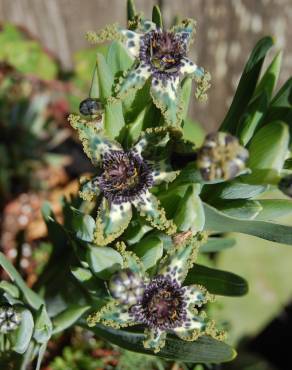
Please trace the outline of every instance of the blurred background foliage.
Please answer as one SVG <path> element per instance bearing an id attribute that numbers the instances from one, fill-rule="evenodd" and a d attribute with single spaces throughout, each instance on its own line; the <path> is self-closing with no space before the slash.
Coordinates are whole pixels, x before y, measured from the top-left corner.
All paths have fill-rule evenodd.
<path id="1" fill-rule="evenodd" d="M 95 49 L 82 50 L 74 53 L 73 64 L 65 70 L 63 65 L 36 40 L 31 37 L 28 32 L 9 23 L 2 23 L 0 35 L 0 184 L 1 249 L 22 273 L 30 288 L 43 272 L 43 266 L 49 259 L 53 246 L 52 241 L 48 241 L 46 228 L 42 220 L 41 209 L 44 200 L 49 200 L 57 219 L 63 219 L 60 197 L 77 193 L 78 187 L 77 177 L 92 170 L 65 119 L 69 112 L 78 110 L 79 101 L 87 95 L 95 59 Z M 265 247 L 269 242 L 240 234 L 234 234 L 229 236 L 235 240 L 219 254 L 211 253 L 210 258 L 201 253 L 198 262 L 210 267 L 235 271 L 249 282 L 253 282 L 248 293 L 241 298 L 219 297 L 211 312 L 230 333 L 228 341 L 240 349 L 240 355 L 233 363 L 214 367 L 168 362 L 155 357 L 136 354 L 120 349 L 92 336 L 87 330 L 79 328 L 54 336 L 45 355 L 43 370 L 78 370 L 117 369 L 123 370 L 156 369 L 182 370 L 187 369 L 199 370 L 208 369 L 268 370 L 285 369 L 286 356 L 285 345 L 279 355 L 277 346 L 285 341 L 286 332 L 292 325 L 289 305 L 292 295 L 291 283 L 289 277 L 291 270 L 292 250 L 287 245 L 277 248 Z M 193 137 L 198 146 L 203 141 L 205 130 L 199 123 L 186 120 L 185 135 Z M 285 223 L 291 223 L 292 219 L 285 218 Z M 223 290 L 226 282 L 222 281 Z M 215 85 L 213 89 L 221 90 Z"/>

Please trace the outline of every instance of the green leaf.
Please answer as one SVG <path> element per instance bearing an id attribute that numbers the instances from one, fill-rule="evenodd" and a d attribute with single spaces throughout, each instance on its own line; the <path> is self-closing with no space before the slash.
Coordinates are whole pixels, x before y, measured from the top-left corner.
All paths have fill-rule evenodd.
<path id="1" fill-rule="evenodd" d="M 46 310 L 45 306 L 42 306 L 39 310 L 36 317 L 33 337 L 38 343 L 43 344 L 48 342 L 52 334 L 52 323 L 50 319 Z"/>
<path id="2" fill-rule="evenodd" d="M 127 0 L 127 17 L 128 21 L 131 21 L 135 19 L 136 14 L 136 10 L 134 0 Z"/>
<path id="3" fill-rule="evenodd" d="M 180 97 L 182 105 L 182 119 L 186 121 L 187 117 L 189 106 L 191 96 L 192 88 L 192 84 L 193 82 L 191 77 L 185 77 L 181 84 L 181 95 Z"/>
<path id="4" fill-rule="evenodd" d="M 12 281 L 16 284 L 22 293 L 23 294 L 23 298 L 27 304 L 28 304 L 33 308 L 37 310 L 43 305 L 44 305 L 44 301 L 33 291 L 29 288 L 28 288 L 26 284 L 18 272 L 10 262 L 6 259 L 5 255 L 1 252 L 0 253 L 0 264 L 9 276 Z"/>
<path id="5" fill-rule="evenodd" d="M 133 64 L 133 60 L 128 53 L 125 48 L 120 42 L 115 41 L 110 44 L 106 58 L 106 62 L 109 67 L 110 67 L 111 71 L 114 76 L 119 72 L 125 71 L 129 69 L 132 65 Z"/>
<path id="6" fill-rule="evenodd" d="M 200 198 L 198 194 L 199 194 L 201 187 L 200 185 L 193 185 L 189 186 L 184 196 L 179 203 L 176 213 L 174 217 L 174 221 L 180 231 L 186 231 L 191 230 L 195 233 L 202 230 L 205 222 L 205 218 L 203 206 Z"/>
<path id="7" fill-rule="evenodd" d="M 34 326 L 34 322 L 33 317 L 31 313 L 28 309 L 20 308 L 19 311 L 21 315 L 21 322 L 19 328 L 14 332 L 10 334 L 10 340 L 12 344 L 12 350 L 20 354 L 23 354 L 27 349 L 29 345 L 30 341 L 32 337 Z"/>
<path id="8" fill-rule="evenodd" d="M 232 217 L 243 219 L 253 219 L 262 211 L 262 207 L 260 203 L 258 201 L 254 200 L 231 200 L 229 201 L 221 202 L 215 205 L 217 209 L 218 209 L 224 213 Z"/>
<path id="9" fill-rule="evenodd" d="M 257 43 L 252 52 L 246 64 L 238 86 L 233 100 L 229 110 L 224 120 L 221 125 L 220 130 L 224 131 L 228 131 L 233 134 L 235 134 L 237 130 L 237 126 L 241 117 L 245 110 L 254 93 L 260 73 L 262 65 L 264 61 L 266 54 L 273 44 L 273 39 L 270 37 L 264 37 Z"/>
<path id="10" fill-rule="evenodd" d="M 121 130 L 125 124 L 122 107 L 122 103 L 119 101 L 115 102 L 106 104 L 105 108 L 104 119 L 104 124 L 105 130 L 109 138 L 113 139 L 119 136 Z"/>
<path id="11" fill-rule="evenodd" d="M 250 158 L 249 156 L 248 166 L 252 171 L 255 170 L 274 170 L 278 172 L 282 169 L 288 152 L 289 136 L 289 131 L 287 126 L 285 123 L 278 121 L 274 121 L 263 127 L 258 131 L 251 141 L 249 148 Z M 270 175 L 268 171 L 263 179 L 263 171 L 255 172 L 245 177 L 244 181 L 248 182 L 251 181 L 257 181 L 262 182 L 265 180 L 267 181 Z M 273 177 L 274 172 L 270 171 Z"/>
<path id="12" fill-rule="evenodd" d="M 53 334 L 56 334 L 61 332 L 69 328 L 70 327 L 84 315 L 90 308 L 90 306 L 70 306 L 64 311 L 59 314 L 53 318 Z"/>
<path id="13" fill-rule="evenodd" d="M 244 146 L 248 144 L 257 128 L 260 124 L 262 122 L 263 118 L 266 113 L 268 106 L 268 98 L 267 94 L 264 90 L 260 95 L 256 96 L 250 103 L 247 108 L 244 114 L 237 130 L 237 136 L 239 137 L 240 141 Z"/>
<path id="14" fill-rule="evenodd" d="M 87 242 L 92 242 L 94 238 L 95 222 L 95 220 L 89 215 L 85 214 L 78 210 L 73 207 L 71 207 L 72 215 L 72 228 L 76 234 L 77 238 Z"/>
<path id="15" fill-rule="evenodd" d="M 165 358 L 171 360 L 176 360 L 193 363 L 219 363 L 231 361 L 235 358 L 236 352 L 233 348 L 222 342 L 207 336 L 200 337 L 196 341 L 192 342 L 183 341 L 175 337 L 169 337 L 167 338 L 165 347 L 160 350 L 160 352 L 156 353 L 148 349 L 145 349 L 142 342 L 145 337 L 143 333 L 132 332 L 124 330 L 119 330 L 106 327 L 102 325 L 98 325 L 91 329 L 95 334 L 108 341 L 125 349 L 136 352 L 148 354 Z"/>
<path id="16" fill-rule="evenodd" d="M 89 281 L 93 276 L 93 275 L 90 270 L 85 268 L 79 267 L 75 267 L 71 269 L 71 271 L 74 276 L 78 281 L 83 282 Z"/>
<path id="17" fill-rule="evenodd" d="M 203 144 L 205 136 L 205 132 L 204 130 L 198 122 L 193 121 L 189 118 L 185 118 L 183 121 L 183 138 L 186 140 L 193 142 L 198 147 L 199 147 Z"/>
<path id="18" fill-rule="evenodd" d="M 255 96 L 260 95 L 264 92 L 267 94 L 268 100 L 270 100 L 272 96 L 274 90 L 277 83 L 281 67 L 282 61 L 282 51 L 281 51 L 276 54 L 276 55 L 266 70 L 264 74 L 260 80 L 256 88 L 255 92 Z"/>
<path id="19" fill-rule="evenodd" d="M 12 297 L 16 299 L 18 299 L 20 297 L 20 293 L 18 288 L 13 284 L 12 284 L 9 282 L 4 280 L 0 282 L 0 290 L 2 290 L 9 294 Z"/>
<path id="20" fill-rule="evenodd" d="M 267 185 L 256 185 L 243 183 L 236 180 L 231 182 L 207 186 L 207 185 L 203 188 L 204 198 L 210 200 L 210 202 L 219 198 L 224 199 L 246 199 L 253 198 L 266 191 L 267 189 Z"/>
<path id="21" fill-rule="evenodd" d="M 163 27 L 162 15 L 160 9 L 158 5 L 156 5 L 153 7 L 152 16 L 152 20 L 156 25 L 158 27 L 162 29 Z"/>
<path id="22" fill-rule="evenodd" d="M 147 222 L 147 221 L 141 218 L 137 218 L 139 219 L 132 220 L 130 224 L 127 229 L 123 235 L 123 237 L 128 245 L 132 245 L 138 243 L 148 231 L 152 230 L 152 228 Z"/>
<path id="23" fill-rule="evenodd" d="M 262 208 L 262 211 L 257 215 L 256 219 L 259 220 L 270 220 L 272 221 L 278 218 L 284 217 L 292 214 L 292 200 L 284 199 L 265 199 L 261 200 L 258 200 Z"/>
<path id="24" fill-rule="evenodd" d="M 254 137 L 251 142 L 249 148 L 250 160 L 249 158 L 248 166 L 252 169 L 274 169 L 279 170 L 283 168 L 284 162 L 288 151 L 289 133 L 287 125 L 285 123 L 278 121 L 274 121 L 260 129 Z"/>
<path id="25" fill-rule="evenodd" d="M 145 270 L 147 270 L 152 267 L 156 265 L 158 261 L 162 258 L 163 252 L 163 244 L 161 240 L 157 237 L 151 237 L 151 236 L 144 239 L 142 239 L 138 244 L 138 245 L 133 246 L 133 250 L 136 255 L 140 258 L 144 266 Z"/>
<path id="26" fill-rule="evenodd" d="M 234 238 L 216 237 L 209 237 L 207 242 L 201 246 L 199 252 L 202 253 L 212 253 L 219 252 L 222 250 L 233 247 L 236 243 L 236 241 Z"/>
<path id="27" fill-rule="evenodd" d="M 112 92 L 112 86 L 114 81 L 114 77 L 107 63 L 106 62 L 105 58 L 101 53 L 97 53 L 96 58 L 96 65 L 98 78 L 99 88 L 99 96 L 102 102 L 105 103 L 107 98 L 111 96 Z"/>
<path id="28" fill-rule="evenodd" d="M 251 235 L 268 240 L 290 245 L 292 245 L 292 227 L 261 221 L 251 221 L 243 220 L 235 218 L 228 216 L 212 207 L 206 204 L 204 204 L 206 219 L 205 229 L 208 230 L 220 232 L 237 232 Z"/>
<path id="29" fill-rule="evenodd" d="M 123 264 L 123 259 L 121 255 L 117 251 L 112 248 L 108 247 L 88 246 L 88 253 L 87 257 L 89 266 L 94 273 L 96 275 L 102 279 L 108 279 L 113 273 L 121 268 Z"/>
<path id="30" fill-rule="evenodd" d="M 245 295 L 248 291 L 248 285 L 245 279 L 233 273 L 208 267 L 201 265 L 195 264 L 193 268 L 189 272 L 185 281 L 185 285 L 198 284 L 203 285 L 210 293 L 218 295 L 229 296 L 240 296 Z"/>
<path id="31" fill-rule="evenodd" d="M 43 343 L 40 347 L 38 352 L 37 361 L 36 367 L 35 370 L 40 370 L 41 368 L 41 364 L 46 351 L 47 345 L 47 343 Z"/>
<path id="32" fill-rule="evenodd" d="M 280 120 L 288 124 L 291 132 L 292 132 L 292 78 L 289 78 L 285 83 L 280 89 L 273 99 L 271 103 L 267 114 L 265 118 L 265 122 L 268 123 L 275 120 Z"/>

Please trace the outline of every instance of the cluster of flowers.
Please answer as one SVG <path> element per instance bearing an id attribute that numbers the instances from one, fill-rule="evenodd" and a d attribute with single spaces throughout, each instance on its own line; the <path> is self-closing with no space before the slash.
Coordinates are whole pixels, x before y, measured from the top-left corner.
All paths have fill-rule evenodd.
<path id="1" fill-rule="evenodd" d="M 206 321 L 204 314 L 199 308 L 211 298 L 204 287 L 195 285 L 183 286 L 184 279 L 195 261 L 196 253 L 205 236 L 202 232 L 194 233 L 190 230 L 178 233 L 174 221 L 167 219 L 166 214 L 153 190 L 159 185 L 172 182 L 180 172 L 173 169 L 169 154 L 169 147 L 180 138 L 180 86 L 183 75 L 191 76 L 197 84 L 196 97 L 203 98 L 209 85 L 209 74 L 190 60 L 187 55 L 194 30 L 194 22 L 188 19 L 167 31 L 148 20 L 138 19 L 130 24 L 130 29 L 121 29 L 117 27 L 109 27 L 98 33 L 90 33 L 88 38 L 99 42 L 113 37 L 124 43 L 126 49 L 133 58 L 133 66 L 115 87 L 115 94 L 111 99 L 121 100 L 129 93 L 142 88 L 146 82 L 150 81 L 150 94 L 156 107 L 160 109 L 164 119 L 163 126 L 159 123 L 144 131 L 137 142 L 130 149 L 124 150 L 121 143 L 108 137 L 103 126 L 103 117 L 99 101 L 89 98 L 80 104 L 80 112 L 89 119 L 74 115 L 70 115 L 70 122 L 78 132 L 85 151 L 97 170 L 97 175 L 90 179 L 83 179 L 80 194 L 83 199 L 89 201 L 96 200 L 99 208 L 96 222 L 95 237 L 96 246 L 106 246 L 120 237 L 127 228 L 133 216 L 137 212 L 148 221 L 151 226 L 171 236 L 173 241 L 173 246 L 162 259 L 154 276 L 149 276 L 136 256 L 120 245 L 125 259 L 124 268 L 113 275 L 108 285 L 110 302 L 99 311 L 88 318 L 89 325 L 94 326 L 98 322 L 116 328 L 139 324 L 145 327 L 145 347 L 158 351 L 163 347 L 167 332 L 171 332 L 186 340 L 194 340 L 204 333 L 214 334 L 213 324 Z M 236 138 L 223 132 L 208 135 L 202 147 L 197 150 L 197 167 L 205 181 L 217 179 L 229 179 L 236 176 L 244 169 L 248 154 L 247 150 L 241 146 Z"/>

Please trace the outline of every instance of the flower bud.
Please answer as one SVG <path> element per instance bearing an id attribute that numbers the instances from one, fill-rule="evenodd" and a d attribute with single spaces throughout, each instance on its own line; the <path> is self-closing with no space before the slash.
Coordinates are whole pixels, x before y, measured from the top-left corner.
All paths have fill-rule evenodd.
<path id="1" fill-rule="evenodd" d="M 142 297 L 144 290 L 144 285 L 142 280 L 140 276 L 129 269 L 123 269 L 114 275 L 111 279 L 109 283 L 109 289 L 114 298 L 116 298 L 120 303 L 128 305 L 133 305 L 137 303 Z"/>
<path id="2" fill-rule="evenodd" d="M 13 307 L 5 306 L 1 306 L 0 309 L 0 333 L 6 334 L 7 333 L 15 330 L 18 328 L 21 321 L 21 317 L 19 313 L 17 313 L 15 309 Z"/>
<path id="3" fill-rule="evenodd" d="M 202 176 L 204 180 L 211 181 L 220 179 L 227 180 L 231 179 L 238 175 L 245 167 L 249 155 L 247 149 L 241 146 L 237 138 L 227 133 L 221 132 L 213 133 L 207 135 L 202 146 L 198 151 L 197 164 Z"/>
<path id="4" fill-rule="evenodd" d="M 102 109 L 102 105 L 98 99 L 87 98 L 80 103 L 79 108 L 80 113 L 86 116 L 90 115 L 94 115 L 100 113 Z"/>

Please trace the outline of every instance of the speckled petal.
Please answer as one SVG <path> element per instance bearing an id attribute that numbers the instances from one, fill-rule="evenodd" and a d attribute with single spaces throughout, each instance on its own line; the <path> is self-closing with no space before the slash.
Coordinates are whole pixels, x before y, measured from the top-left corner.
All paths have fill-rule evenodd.
<path id="1" fill-rule="evenodd" d="M 112 301 L 107 304 L 99 311 L 90 315 L 87 320 L 89 326 L 92 327 L 98 323 L 118 329 L 118 328 L 125 327 L 136 324 L 133 319 L 129 314 L 128 307 L 120 304 L 116 301 Z"/>
<path id="2" fill-rule="evenodd" d="M 183 41 L 188 45 L 191 43 L 195 30 L 196 22 L 192 19 L 184 19 L 178 24 L 174 26 L 171 30 L 176 33 L 180 35 L 181 35 Z"/>
<path id="3" fill-rule="evenodd" d="M 139 140 L 136 144 L 133 149 L 136 153 L 140 154 L 145 151 L 149 148 L 150 153 L 152 153 L 154 147 L 165 147 L 169 141 L 170 137 L 168 129 L 165 127 L 156 127 L 158 128 L 154 128 L 148 129 L 144 132 Z"/>
<path id="4" fill-rule="evenodd" d="M 148 161 L 146 162 L 150 164 L 152 170 L 152 174 L 154 182 L 154 185 L 158 185 L 164 182 L 171 182 L 178 176 L 179 172 L 180 171 L 173 171 L 170 164 L 166 161 L 162 160 L 157 162 L 152 161 Z"/>
<path id="5" fill-rule="evenodd" d="M 195 314 L 192 310 L 187 310 L 186 317 L 182 326 L 178 327 L 173 330 L 175 334 L 181 338 L 181 339 L 189 341 L 193 341 L 195 340 L 204 333 L 204 329 L 206 328 L 206 325 L 203 319 Z"/>
<path id="6" fill-rule="evenodd" d="M 193 305 L 200 306 L 207 301 L 206 290 L 206 289 L 200 286 L 196 285 L 190 285 L 184 287 L 185 293 L 184 295 L 186 303 L 188 304 L 188 307 L 190 305 L 195 306 Z"/>
<path id="7" fill-rule="evenodd" d="M 162 261 L 159 267 L 158 274 L 166 276 L 170 276 L 170 278 L 174 279 L 181 283 L 183 282 L 189 270 L 192 266 L 196 258 L 198 249 L 200 244 L 195 237 L 192 237 L 184 243 L 180 245 L 173 247 L 170 251 Z"/>
<path id="8" fill-rule="evenodd" d="M 170 76 L 164 79 L 153 78 L 152 80 L 150 92 L 152 97 L 155 104 L 162 112 L 167 123 L 172 126 L 177 126 L 180 124 L 181 116 L 181 111 L 180 107 L 181 103 L 180 94 L 180 83 L 179 76 Z"/>
<path id="9" fill-rule="evenodd" d="M 135 67 L 129 71 L 125 78 L 122 78 L 119 84 L 116 88 L 117 98 L 121 99 L 125 97 L 130 93 L 140 89 L 143 87 L 146 81 L 150 76 L 150 72 L 148 67 L 144 64 L 141 64 L 137 67 Z"/>
<path id="10" fill-rule="evenodd" d="M 124 36 L 125 40 L 125 46 L 129 52 L 132 57 L 137 58 L 139 57 L 140 47 L 140 40 L 143 35 L 137 33 L 133 31 L 129 30 L 122 29 L 120 32 Z"/>
<path id="11" fill-rule="evenodd" d="M 153 349 L 155 353 L 159 352 L 161 348 L 163 348 L 165 344 L 166 335 L 167 333 L 158 329 L 155 330 L 147 329 L 145 331 L 146 338 L 143 342 L 145 348 L 152 349 Z"/>
<path id="12" fill-rule="evenodd" d="M 152 194 L 148 191 L 143 194 L 136 200 L 133 203 L 142 217 L 145 217 L 147 221 L 149 221 L 152 226 L 160 230 L 165 230 L 166 233 L 171 234 L 175 232 L 176 228 L 173 222 L 166 218 L 164 209 L 160 207 L 158 199 Z"/>
<path id="13" fill-rule="evenodd" d="M 149 20 L 142 19 L 139 25 L 139 31 L 146 33 L 157 29 L 157 27 L 155 23 Z"/>
<path id="14" fill-rule="evenodd" d="M 198 66 L 188 58 L 183 58 L 181 62 L 182 64 L 180 68 L 180 73 L 183 74 L 187 74 L 192 75 L 197 78 L 203 78 L 204 74 L 204 69 Z"/>
<path id="15" fill-rule="evenodd" d="M 100 190 L 98 186 L 98 180 L 97 182 L 98 177 L 95 177 L 89 180 L 81 182 L 81 186 L 79 194 L 82 199 L 89 201 L 93 200 L 92 199 L 100 194 Z"/>
<path id="16" fill-rule="evenodd" d="M 107 138 L 103 130 L 96 125 L 96 123 L 88 121 L 82 119 L 77 115 L 70 115 L 69 120 L 73 128 L 77 130 L 79 137 L 82 142 L 84 150 L 87 155 L 91 160 L 94 166 L 98 166 L 104 154 L 112 150 L 122 150 L 121 145 L 115 141 L 111 140 Z"/>
<path id="17" fill-rule="evenodd" d="M 95 244 L 102 246 L 106 245 L 114 240 L 121 235 L 128 225 L 132 217 L 132 210 L 131 203 L 113 204 L 115 203 L 110 204 L 107 199 L 103 198 L 102 202 L 99 209 L 96 221 L 95 240 Z"/>

